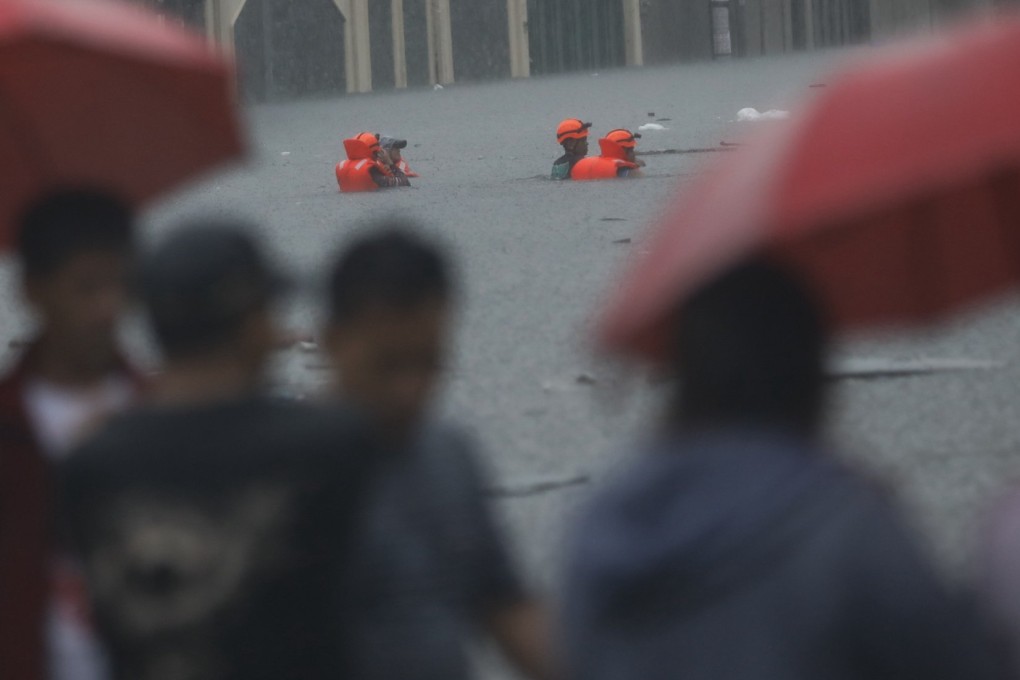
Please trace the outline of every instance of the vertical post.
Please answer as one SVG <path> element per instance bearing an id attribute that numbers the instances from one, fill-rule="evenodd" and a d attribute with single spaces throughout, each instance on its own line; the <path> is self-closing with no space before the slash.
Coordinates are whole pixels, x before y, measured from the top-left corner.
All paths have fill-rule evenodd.
<path id="1" fill-rule="evenodd" d="M 447 85 L 454 82 L 454 75 L 452 45 L 452 31 L 449 0 L 426 0 L 426 24 L 430 79 L 433 84 Z"/>
<path id="2" fill-rule="evenodd" d="M 371 31 L 368 6 L 368 0 L 352 0 L 351 4 L 353 17 L 352 26 L 355 48 L 356 59 L 355 63 L 357 74 L 357 92 L 370 92 L 372 88 L 371 55 Z"/>
<path id="3" fill-rule="evenodd" d="M 204 0 L 204 5 L 205 29 L 207 37 L 211 42 L 218 42 L 218 14 L 216 0 Z"/>
<path id="4" fill-rule="evenodd" d="M 451 16 L 450 7 L 450 0 L 437 0 L 436 5 L 437 10 L 438 46 L 439 50 L 438 59 L 438 74 L 440 84 L 450 84 L 454 82 L 454 73 Z"/>
<path id="5" fill-rule="evenodd" d="M 426 16 L 426 47 L 428 55 L 428 71 L 430 84 L 434 85 L 438 83 L 436 48 L 435 23 L 434 11 L 433 6 L 434 0 L 426 0 L 425 14 Z"/>
<path id="6" fill-rule="evenodd" d="M 530 76 L 530 50 L 528 30 L 527 0 L 507 0 L 511 78 L 526 78 Z"/>
<path id="7" fill-rule="evenodd" d="M 229 54 L 233 54 L 234 48 L 234 26 L 246 3 L 246 0 L 206 0 L 205 9 L 207 35 L 216 42 Z"/>
<path id="8" fill-rule="evenodd" d="M 394 82 L 396 88 L 401 89 L 408 87 L 405 33 L 404 8 L 403 0 L 391 0 L 392 39 L 394 67 Z"/>
<path id="9" fill-rule="evenodd" d="M 344 17 L 344 40 L 346 88 L 349 93 L 357 93 L 370 92 L 372 89 L 370 27 L 367 0 L 332 0 Z"/>
<path id="10" fill-rule="evenodd" d="M 640 0 L 622 0 L 623 4 L 625 52 L 625 63 L 629 66 L 643 66 L 643 48 L 640 4 Z"/>

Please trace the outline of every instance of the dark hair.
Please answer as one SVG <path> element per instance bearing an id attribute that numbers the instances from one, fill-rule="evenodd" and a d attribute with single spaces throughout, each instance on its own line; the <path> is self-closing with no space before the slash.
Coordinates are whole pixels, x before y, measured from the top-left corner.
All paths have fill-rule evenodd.
<path id="1" fill-rule="evenodd" d="M 371 306 L 381 306 L 399 310 L 409 310 L 431 300 L 445 301 L 451 294 L 452 288 L 447 262 L 439 248 L 411 231 L 412 225 L 390 222 L 374 233 L 359 239 L 342 252 L 332 270 L 329 282 L 329 309 L 332 323 L 347 323 Z"/>
<path id="2" fill-rule="evenodd" d="M 269 306 L 275 297 L 287 287 L 287 282 L 270 264 L 251 235 L 252 226 L 238 223 L 209 221 L 191 224 L 178 229 L 143 258 L 140 274 L 140 286 L 154 333 L 163 352 L 169 358 L 181 358 L 223 349 L 236 340 L 246 321 Z"/>
<path id="3" fill-rule="evenodd" d="M 677 404 L 679 420 L 689 425 L 716 425 L 742 422 L 814 431 L 820 424 L 824 402 L 827 329 L 820 308 L 808 287 L 789 270 L 773 262 L 758 259 L 741 263 L 704 287 L 683 304 L 677 313 L 674 360 L 682 378 Z"/>
<path id="4" fill-rule="evenodd" d="M 16 249 L 26 277 L 44 277 L 52 274 L 75 256 L 85 251 L 107 251 L 130 253 L 133 243 L 133 217 L 130 209 L 115 197 L 102 191 L 87 189 L 72 189 L 49 193 L 30 205 L 19 220 Z"/>

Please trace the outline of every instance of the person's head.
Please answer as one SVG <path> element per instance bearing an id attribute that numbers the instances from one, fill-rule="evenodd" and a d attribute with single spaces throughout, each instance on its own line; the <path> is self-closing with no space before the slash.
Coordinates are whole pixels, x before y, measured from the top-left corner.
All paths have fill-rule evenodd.
<path id="1" fill-rule="evenodd" d="M 272 311 L 273 303 L 285 284 L 283 279 L 270 265 L 253 237 L 251 226 L 229 222 L 198 222 L 174 231 L 143 258 L 140 274 L 141 292 L 156 340 L 167 362 L 210 361 L 240 362 L 255 381 L 259 377 L 269 356 L 278 344 L 279 335 Z"/>
<path id="2" fill-rule="evenodd" d="M 343 251 L 332 270 L 329 283 L 329 319 L 325 334 L 326 347 L 337 370 L 341 395 L 363 409 L 395 438 L 407 435 L 423 418 L 440 377 L 445 357 L 453 293 L 453 285 L 445 256 L 435 245 L 417 235 L 413 225 L 388 224 L 356 241 Z"/>
<path id="3" fill-rule="evenodd" d="M 636 154 L 636 140 L 641 138 L 640 133 L 633 133 L 625 129 L 620 128 L 613 130 L 606 135 L 606 139 L 610 140 L 623 149 L 625 161 L 626 160 L 632 163 L 637 163 Z"/>
<path id="4" fill-rule="evenodd" d="M 111 360 L 115 353 L 117 325 L 129 302 L 129 276 L 134 236 L 133 215 L 124 203 L 103 192 L 90 190 L 67 190 L 46 195 L 27 208 L 19 220 L 16 253 L 21 268 L 24 293 L 28 303 L 39 317 L 42 333 L 68 351 L 74 351 L 79 361 L 100 365 Z"/>
<path id="5" fill-rule="evenodd" d="M 363 132 L 356 135 L 355 139 L 365 144 L 369 149 L 372 158 L 385 163 L 388 159 L 386 153 L 382 148 L 379 141 L 379 135 L 369 132 Z"/>
<path id="6" fill-rule="evenodd" d="M 825 404 L 825 365 L 828 330 L 820 307 L 808 287 L 787 268 L 759 258 L 739 264 L 700 289 L 680 306 L 676 317 L 672 359 L 682 380 L 673 415 L 681 424 L 691 427 L 749 424 L 791 429 L 811 436 L 820 428 Z"/>
<path id="7" fill-rule="evenodd" d="M 584 122 L 579 119 L 573 118 L 569 118 L 562 121 L 558 126 L 556 131 L 557 137 L 557 142 L 563 146 L 564 150 L 568 153 L 576 155 L 586 155 L 588 151 L 588 140 L 589 130 L 592 125 L 590 122 Z"/>
<path id="8" fill-rule="evenodd" d="M 394 164 L 399 163 L 402 159 L 401 150 L 407 146 L 408 141 L 388 136 L 382 136 L 379 141 L 381 148 L 387 155 L 390 161 Z"/>

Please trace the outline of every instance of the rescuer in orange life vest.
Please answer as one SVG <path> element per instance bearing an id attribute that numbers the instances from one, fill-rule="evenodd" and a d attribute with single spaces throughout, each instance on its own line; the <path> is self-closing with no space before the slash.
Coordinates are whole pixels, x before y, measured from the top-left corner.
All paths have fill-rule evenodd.
<path id="1" fill-rule="evenodd" d="M 562 121 L 556 129 L 557 142 L 562 145 L 566 153 L 554 162 L 551 174 L 552 179 L 561 180 L 571 178 L 573 169 L 578 162 L 586 157 L 588 150 L 588 134 L 592 124 L 576 118 L 569 118 Z"/>
<path id="2" fill-rule="evenodd" d="M 420 176 L 409 168 L 407 161 L 402 158 L 401 152 L 407 145 L 408 141 L 388 136 L 382 136 L 379 140 L 380 145 L 384 154 L 386 154 L 389 164 L 401 171 L 409 178 L 415 178 Z"/>
<path id="3" fill-rule="evenodd" d="M 599 141 L 601 155 L 596 157 L 587 157 L 578 161 L 571 172 L 571 178 L 575 180 L 586 180 L 609 179 L 640 176 L 640 168 L 645 164 L 635 156 L 636 140 L 642 136 L 622 128 L 613 130 Z"/>
<path id="4" fill-rule="evenodd" d="M 407 176 L 389 162 L 389 156 L 383 152 L 377 135 L 368 132 L 364 132 L 343 142 L 348 158 L 335 166 L 335 171 L 340 191 L 346 193 L 374 191 L 380 188 L 410 186 Z"/>

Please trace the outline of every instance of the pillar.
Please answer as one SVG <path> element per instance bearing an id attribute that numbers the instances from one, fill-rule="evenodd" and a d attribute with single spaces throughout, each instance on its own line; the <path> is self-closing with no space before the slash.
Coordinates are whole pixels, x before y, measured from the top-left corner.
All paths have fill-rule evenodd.
<path id="1" fill-rule="evenodd" d="M 404 0 L 391 0 L 392 37 L 395 87 L 399 89 L 407 88 L 408 84 L 406 48 L 405 37 Z"/>
<path id="2" fill-rule="evenodd" d="M 510 60 L 511 78 L 526 78 L 530 76 L 530 49 L 527 20 L 527 0 L 507 0 Z"/>
<path id="3" fill-rule="evenodd" d="M 234 27 L 246 3 L 246 0 L 205 0 L 204 6 L 206 31 L 209 38 L 223 47 L 228 53 L 233 54 L 234 44 Z"/>
<path id="4" fill-rule="evenodd" d="M 625 63 L 629 66 L 640 66 L 644 63 L 641 19 L 640 0 L 622 0 L 624 21 Z"/>
<path id="5" fill-rule="evenodd" d="M 450 17 L 450 5 L 449 0 L 426 0 L 426 25 L 429 56 L 429 65 L 430 79 L 433 84 L 447 85 L 454 82 L 454 76 L 452 42 L 452 29 Z"/>
<path id="6" fill-rule="evenodd" d="M 344 17 L 344 52 L 346 85 L 348 93 L 363 93 L 372 91 L 370 27 L 367 0 L 332 0 Z"/>

